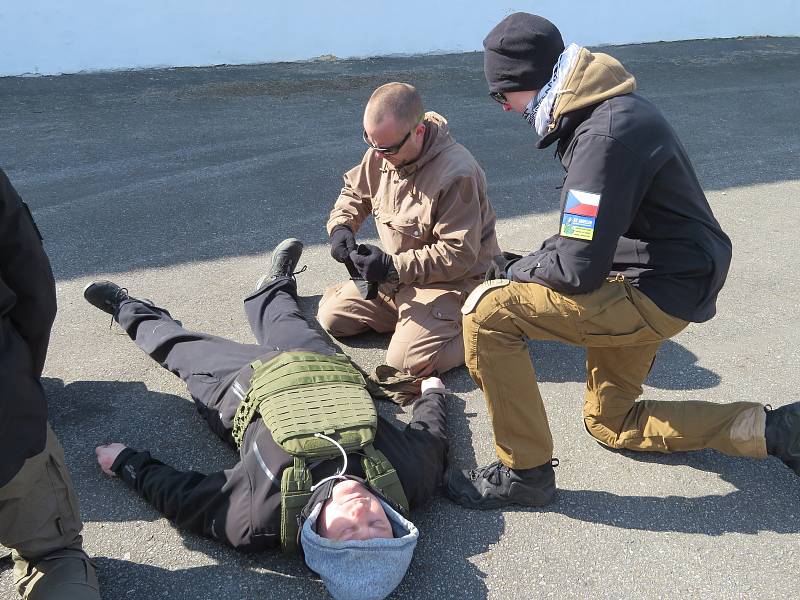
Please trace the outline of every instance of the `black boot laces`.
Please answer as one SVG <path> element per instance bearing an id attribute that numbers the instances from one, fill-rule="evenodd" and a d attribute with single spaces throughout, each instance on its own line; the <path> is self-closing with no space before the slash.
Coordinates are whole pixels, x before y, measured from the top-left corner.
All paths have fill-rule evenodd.
<path id="1" fill-rule="evenodd" d="M 484 467 L 470 470 L 469 473 L 469 477 L 471 481 L 475 481 L 479 479 L 485 479 L 493 485 L 499 485 L 502 475 L 509 476 L 509 467 L 505 466 L 500 460 Z"/>
<path id="2" fill-rule="evenodd" d="M 115 294 L 111 302 L 109 303 L 114 311 L 115 312 L 120 303 L 128 297 L 128 288 L 119 288 Z M 112 313 L 109 325 L 109 330 L 113 329 L 114 320 L 114 316 L 113 311 Z"/>
<path id="3" fill-rule="evenodd" d="M 502 477 L 510 477 L 511 468 L 505 465 L 499 460 L 484 467 L 470 470 L 468 474 L 471 481 L 475 481 L 479 479 L 484 479 L 494 485 L 499 485 Z M 551 458 L 550 463 L 551 467 L 559 467 L 559 458 Z"/>

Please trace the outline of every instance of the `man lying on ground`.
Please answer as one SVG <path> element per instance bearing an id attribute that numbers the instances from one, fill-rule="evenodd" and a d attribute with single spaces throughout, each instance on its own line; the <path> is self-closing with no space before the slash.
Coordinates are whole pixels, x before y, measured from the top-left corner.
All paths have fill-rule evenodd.
<path id="1" fill-rule="evenodd" d="M 363 377 L 324 335 L 307 324 L 298 306 L 294 272 L 303 249 L 301 241 L 289 238 L 274 250 L 271 267 L 245 301 L 245 311 L 258 344 L 245 344 L 184 329 L 166 310 L 129 296 L 126 290 L 109 281 L 93 282 L 83 293 L 89 303 L 112 315 L 139 347 L 185 381 L 200 413 L 215 433 L 239 452 L 239 463 L 224 471 L 208 474 L 176 470 L 149 455 L 117 443 L 97 447 L 96 454 L 103 471 L 124 481 L 178 525 L 247 552 L 282 547 L 285 551 L 301 550 L 307 565 L 320 575 L 326 587 L 336 599 L 383 599 L 400 583 L 410 563 L 419 532 L 404 514 L 431 499 L 443 477 L 447 448 L 444 385 L 436 378 L 425 379 L 422 395 L 414 403 L 411 423 L 401 430 L 376 415 L 373 401 L 366 391 Z"/>

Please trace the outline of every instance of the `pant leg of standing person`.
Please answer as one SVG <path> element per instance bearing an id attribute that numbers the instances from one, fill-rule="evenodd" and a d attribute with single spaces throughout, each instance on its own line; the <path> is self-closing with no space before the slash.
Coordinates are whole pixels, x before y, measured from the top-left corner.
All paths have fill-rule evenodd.
<path id="1" fill-rule="evenodd" d="M 82 548 L 82 524 L 73 485 L 66 468 L 63 450 L 48 423 L 46 448 L 42 453 L 29 459 L 15 478 L 0 490 L 0 542 L 13 549 L 15 586 L 22 597 L 31 600 L 100 600 L 99 586 L 94 565 Z"/>
<path id="2" fill-rule="evenodd" d="M 278 277 L 265 285 L 255 293 L 245 299 L 245 309 L 253 334 L 263 349 L 280 351 L 300 349 L 325 354 L 331 354 L 339 351 L 327 336 L 310 325 L 303 315 L 298 304 L 296 280 L 292 277 Z"/>
<path id="3" fill-rule="evenodd" d="M 19 419 L 26 419 L 25 430 L 32 429 L 30 422 L 42 419 L 45 441 L 42 451 L 27 458 L 9 481 L 0 487 L 0 543 L 13 550 L 15 586 L 23 597 L 38 600 L 95 600 L 100 598 L 94 565 L 82 548 L 82 524 L 73 485 L 66 468 L 62 449 L 46 420 L 46 416 L 30 410 L 18 412 Z M 0 384 L 4 402 L 17 402 L 33 406 L 45 405 L 44 393 L 30 349 L 8 319 L 0 319 Z"/>

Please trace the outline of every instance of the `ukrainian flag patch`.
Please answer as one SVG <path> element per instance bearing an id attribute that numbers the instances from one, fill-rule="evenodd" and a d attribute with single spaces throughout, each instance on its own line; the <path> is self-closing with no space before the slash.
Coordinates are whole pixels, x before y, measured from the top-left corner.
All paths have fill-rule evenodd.
<path id="1" fill-rule="evenodd" d="M 584 240 L 592 240 L 595 226 L 595 218 L 591 217 L 586 217 L 564 213 L 562 220 L 560 234 L 561 236 L 574 238 Z"/>
<path id="2" fill-rule="evenodd" d="M 577 190 L 568 190 L 562 219 L 560 236 L 584 240 L 592 240 L 601 197 L 601 195 Z"/>

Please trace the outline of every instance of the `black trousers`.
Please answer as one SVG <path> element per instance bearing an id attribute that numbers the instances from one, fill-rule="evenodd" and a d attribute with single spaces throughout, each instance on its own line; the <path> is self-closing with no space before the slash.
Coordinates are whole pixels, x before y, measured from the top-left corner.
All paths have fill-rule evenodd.
<path id="1" fill-rule="evenodd" d="M 255 360 L 282 351 L 301 350 L 327 354 L 334 354 L 338 349 L 324 334 L 310 326 L 303 316 L 298 305 L 296 283 L 292 277 L 279 277 L 245 299 L 245 311 L 258 344 L 245 344 L 200 332 L 187 331 L 182 325 L 173 319 L 167 310 L 133 299 L 121 303 L 115 319 L 139 347 L 165 368 L 180 377 L 186 384 L 199 412 L 208 422 L 211 429 L 225 441 L 235 447 L 230 431 L 236 410 L 248 389 L 252 370 L 249 364 Z"/>

